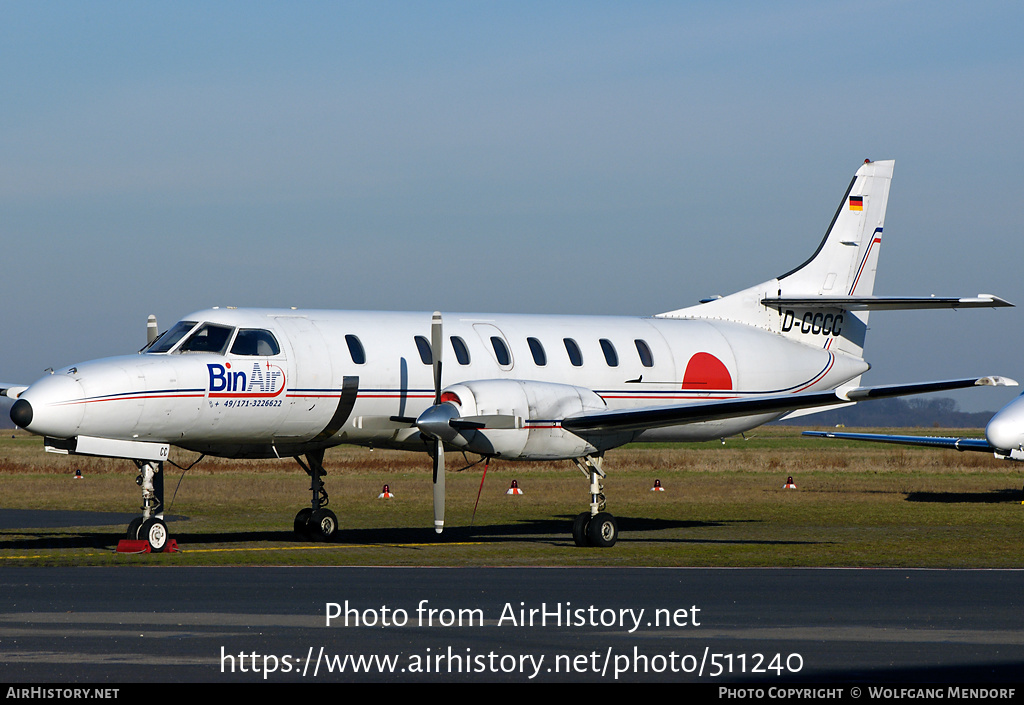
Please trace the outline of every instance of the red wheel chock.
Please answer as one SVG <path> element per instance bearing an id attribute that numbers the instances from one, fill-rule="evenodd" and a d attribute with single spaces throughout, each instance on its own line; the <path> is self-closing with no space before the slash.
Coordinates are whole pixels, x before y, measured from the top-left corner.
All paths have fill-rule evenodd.
<path id="1" fill-rule="evenodd" d="M 116 553 L 128 553 L 132 554 L 149 553 L 153 552 L 148 541 L 144 540 L 135 540 L 123 539 L 118 542 Z M 175 539 L 169 539 L 162 552 L 169 553 L 175 553 L 180 551 Z"/>

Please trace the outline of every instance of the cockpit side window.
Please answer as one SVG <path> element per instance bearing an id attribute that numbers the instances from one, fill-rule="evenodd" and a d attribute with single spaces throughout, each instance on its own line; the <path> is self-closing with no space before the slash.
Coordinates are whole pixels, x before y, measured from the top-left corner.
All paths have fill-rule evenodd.
<path id="1" fill-rule="evenodd" d="M 143 350 L 147 353 L 167 353 L 190 331 L 197 325 L 197 321 L 180 321 L 171 328 L 159 336 L 148 348 Z"/>
<path id="2" fill-rule="evenodd" d="M 232 327 L 209 323 L 201 325 L 181 346 L 177 352 L 184 353 L 211 353 L 222 354 L 226 348 L 229 340 L 234 330 Z"/>
<path id="3" fill-rule="evenodd" d="M 261 329 L 240 329 L 229 352 L 233 355 L 258 356 L 273 356 L 280 353 L 280 348 L 276 339 L 270 331 Z"/>

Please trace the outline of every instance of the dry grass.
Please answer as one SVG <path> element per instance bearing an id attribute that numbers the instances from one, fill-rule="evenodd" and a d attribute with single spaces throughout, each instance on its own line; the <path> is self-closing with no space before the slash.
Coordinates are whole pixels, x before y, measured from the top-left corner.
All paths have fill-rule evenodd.
<path id="1" fill-rule="evenodd" d="M 1024 513 L 1019 466 L 982 454 L 801 438 L 798 429 L 771 426 L 748 440 L 669 446 L 630 446 L 607 454 L 605 490 L 623 536 L 610 550 L 576 549 L 568 535 L 569 519 L 588 505 L 588 482 L 570 463 L 491 463 L 474 517 L 483 464 L 464 469 L 461 455 L 449 455 L 447 543 L 432 544 L 430 460 L 422 454 L 343 447 L 327 453 L 327 488 L 342 527 L 339 544 L 328 546 L 297 545 L 290 526 L 296 510 L 309 502 L 309 481 L 292 460 L 232 461 L 208 458 L 186 473 L 169 466 L 165 482 L 172 532 L 189 552 L 143 559 L 174 564 L 265 563 L 451 565 L 720 565 L 1021 566 L 1017 545 Z M 39 440 L 18 436 L 0 441 L 0 508 L 135 512 L 140 496 L 131 462 L 43 454 Z M 113 527 L 40 530 L 0 530 L 0 565 L 138 562 L 112 553 L 122 527 Z M 504 493 L 514 478 L 526 494 L 513 498 Z M 397 496 L 388 502 L 376 498 L 385 482 Z M 184 467 L 196 457 L 180 452 L 174 461 Z M 796 481 L 797 491 L 782 489 L 789 475 Z M 655 479 L 661 480 L 666 492 L 650 492 Z M 82 469 L 85 481 L 71 480 L 75 468 Z"/>

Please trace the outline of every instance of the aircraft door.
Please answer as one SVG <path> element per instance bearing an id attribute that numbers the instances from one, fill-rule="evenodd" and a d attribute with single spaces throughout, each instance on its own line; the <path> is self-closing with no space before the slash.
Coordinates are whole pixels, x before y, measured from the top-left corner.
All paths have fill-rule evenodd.
<path id="1" fill-rule="evenodd" d="M 285 393 L 285 403 L 287 408 L 274 441 L 283 444 L 308 440 L 314 437 L 330 422 L 337 407 L 341 389 L 335 383 L 330 351 L 323 335 L 315 322 L 304 316 L 277 316 L 275 320 L 288 356 L 288 376 Z"/>
<path id="2" fill-rule="evenodd" d="M 489 358 L 503 371 L 511 371 L 514 366 L 514 359 L 510 345 L 501 330 L 491 323 L 474 323 L 473 327 L 487 351 Z"/>

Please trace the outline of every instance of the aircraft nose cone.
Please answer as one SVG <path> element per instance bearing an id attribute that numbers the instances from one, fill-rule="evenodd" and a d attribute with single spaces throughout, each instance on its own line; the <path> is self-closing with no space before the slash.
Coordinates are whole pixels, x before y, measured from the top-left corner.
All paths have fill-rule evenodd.
<path id="1" fill-rule="evenodd" d="M 84 409 L 81 403 L 83 394 L 81 385 L 69 376 L 57 374 L 45 377 L 35 383 L 23 392 L 12 407 L 10 413 L 12 421 L 20 427 L 32 433 L 57 438 L 70 438 L 76 436 L 83 417 Z"/>
<path id="2" fill-rule="evenodd" d="M 1024 395 L 1021 395 L 997 413 L 990 421 L 986 428 L 986 438 L 991 445 L 1002 450 L 1018 450 L 1024 442 Z"/>
<path id="3" fill-rule="evenodd" d="M 998 415 L 990 421 L 986 429 L 986 438 L 991 445 L 1002 450 L 1012 450 L 1020 448 L 1024 434 L 1024 429 L 1019 420 L 1012 418 L 1002 418 Z"/>
<path id="4" fill-rule="evenodd" d="M 10 412 L 11 419 L 19 428 L 26 428 L 31 424 L 33 417 L 33 410 L 31 404 L 26 399 L 18 399 L 13 405 Z"/>

